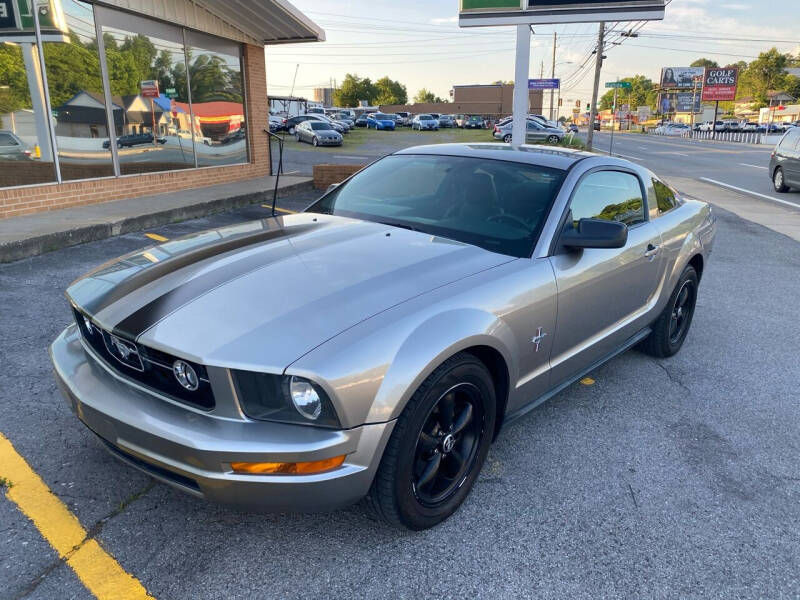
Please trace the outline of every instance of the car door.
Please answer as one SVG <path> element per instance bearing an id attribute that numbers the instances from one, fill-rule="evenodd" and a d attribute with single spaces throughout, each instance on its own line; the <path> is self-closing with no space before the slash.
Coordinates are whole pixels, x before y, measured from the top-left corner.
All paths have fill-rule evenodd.
<path id="1" fill-rule="evenodd" d="M 526 136 L 528 141 L 540 141 L 545 139 L 546 133 L 543 127 L 538 123 L 534 121 L 527 120 L 527 129 Z"/>
<path id="2" fill-rule="evenodd" d="M 640 177 L 633 170 L 601 168 L 589 172 L 583 176 L 573 191 L 566 220 L 565 228 L 583 218 L 597 218 L 624 222 L 628 227 L 628 239 L 624 247 L 616 249 L 556 249 L 550 258 L 558 289 L 558 311 L 556 331 L 551 357 L 552 383 L 556 385 L 582 372 L 617 349 L 647 325 L 648 313 L 655 304 L 663 266 L 660 254 L 661 238 L 657 229 L 648 220 L 645 188 Z"/>
<path id="3" fill-rule="evenodd" d="M 782 158 L 781 163 L 784 170 L 784 180 L 787 185 L 800 186 L 800 129 L 794 128 L 787 132 L 781 141 L 778 149 L 778 153 Z"/>

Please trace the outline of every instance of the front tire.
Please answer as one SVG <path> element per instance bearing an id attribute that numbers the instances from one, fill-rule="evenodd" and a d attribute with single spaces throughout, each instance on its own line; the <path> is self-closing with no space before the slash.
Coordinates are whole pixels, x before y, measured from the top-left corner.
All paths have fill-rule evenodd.
<path id="1" fill-rule="evenodd" d="M 681 348 L 688 334 L 693 319 L 696 303 L 699 280 L 696 270 L 689 264 L 684 270 L 664 310 L 653 325 L 651 334 L 639 344 L 639 349 L 645 353 L 658 358 L 665 358 L 675 355 Z"/>
<path id="2" fill-rule="evenodd" d="M 779 193 L 785 193 L 789 191 L 789 187 L 785 183 L 784 175 L 782 167 L 778 167 L 775 171 L 773 175 L 773 183 L 775 191 Z"/>
<path id="3" fill-rule="evenodd" d="M 392 526 L 417 530 L 430 528 L 445 520 L 456 511 L 469 493 L 477 478 L 487 454 L 494 430 L 496 415 L 496 401 L 492 378 L 483 363 L 469 353 L 460 353 L 441 364 L 417 390 L 400 416 L 388 442 L 366 501 L 375 514 Z"/>
<path id="4" fill-rule="evenodd" d="M 512 136 L 511 134 L 507 134 L 503 137 L 503 141 L 506 143 L 511 143 L 512 141 Z"/>
<path id="5" fill-rule="evenodd" d="M 319 145 L 319 143 L 318 138 L 314 137 L 312 140 L 312 144 L 314 147 L 318 147 Z"/>
<path id="6" fill-rule="evenodd" d="M 547 141 L 552 144 L 556 144 L 560 142 L 560 138 L 559 137 L 555 135 L 552 135 L 548 137 Z"/>

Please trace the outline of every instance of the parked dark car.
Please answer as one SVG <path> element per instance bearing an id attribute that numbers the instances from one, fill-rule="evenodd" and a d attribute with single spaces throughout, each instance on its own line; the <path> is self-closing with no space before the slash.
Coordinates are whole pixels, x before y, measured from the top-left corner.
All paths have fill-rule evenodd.
<path id="1" fill-rule="evenodd" d="M 154 142 L 154 136 L 150 133 L 143 133 L 139 134 L 130 134 L 117 137 L 117 148 L 132 147 L 136 145 L 151 144 Z M 106 149 L 110 148 L 110 140 L 106 140 L 103 144 L 103 148 Z M 160 144 L 166 143 L 166 138 L 161 137 L 155 140 Z"/>
<path id="2" fill-rule="evenodd" d="M 297 125 L 300 123 L 311 119 L 313 117 L 310 115 L 297 115 L 299 116 L 292 117 L 286 120 L 285 129 L 290 135 L 294 135 Z"/>
<path id="3" fill-rule="evenodd" d="M 464 120 L 463 129 L 482 129 L 484 126 L 484 122 L 482 117 L 478 116 L 470 116 Z"/>
<path id="4" fill-rule="evenodd" d="M 787 192 L 792 188 L 800 190 L 800 127 L 792 127 L 783 136 L 771 155 L 769 170 L 775 191 L 781 193 Z"/>
<path id="5" fill-rule="evenodd" d="M 455 121 L 451 115 L 441 115 L 439 118 L 439 124 L 441 128 L 455 128 Z"/>
<path id="6" fill-rule="evenodd" d="M 357 117 L 355 122 L 355 126 L 358 127 L 367 127 L 367 124 L 368 116 L 366 113 Z"/>

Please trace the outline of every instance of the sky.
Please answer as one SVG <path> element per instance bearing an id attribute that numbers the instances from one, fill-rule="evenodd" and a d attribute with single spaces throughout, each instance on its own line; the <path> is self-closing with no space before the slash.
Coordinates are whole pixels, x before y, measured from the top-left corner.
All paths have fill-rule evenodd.
<path id="1" fill-rule="evenodd" d="M 314 87 L 325 87 L 351 73 L 374 80 L 386 75 L 408 86 L 409 101 L 423 87 L 447 99 L 453 85 L 488 83 L 498 80 L 514 80 L 515 32 L 513 27 L 459 29 L 457 22 L 458 0 L 406 0 L 400 3 L 383 0 L 292 0 L 293 4 L 326 31 L 327 42 L 267 46 L 267 77 L 269 95 L 295 95 L 311 99 Z M 800 52 L 800 3 L 795 0 L 769 0 L 769 14 L 763 15 L 764 0 L 674 0 L 667 6 L 665 20 L 645 23 L 636 39 L 619 36 L 635 23 L 608 23 L 610 45 L 607 50 L 600 83 L 641 73 L 657 82 L 662 66 L 683 67 L 702 56 L 724 64 L 756 58 L 760 52 L 775 46 L 782 52 Z M 531 50 L 531 77 L 551 77 L 554 31 L 557 35 L 556 54 L 556 77 L 561 78 L 565 110 L 579 99 L 584 104 L 591 100 L 594 64 L 590 54 L 597 41 L 598 23 L 535 26 Z"/>

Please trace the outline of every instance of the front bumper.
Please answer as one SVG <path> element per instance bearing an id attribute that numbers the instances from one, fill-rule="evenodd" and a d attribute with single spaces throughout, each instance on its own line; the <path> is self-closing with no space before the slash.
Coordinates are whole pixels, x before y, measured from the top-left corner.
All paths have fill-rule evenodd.
<path id="1" fill-rule="evenodd" d="M 319 145 L 324 146 L 338 146 L 342 145 L 343 141 L 341 138 L 333 140 L 327 139 L 322 139 L 318 138 L 318 141 Z"/>
<path id="2" fill-rule="evenodd" d="M 367 493 L 395 422 L 371 424 L 347 430 L 332 430 L 296 425 L 226 418 L 186 408 L 133 385 L 101 363 L 84 347 L 75 325 L 67 328 L 52 344 L 50 352 L 58 385 L 77 417 L 97 435 L 114 456 L 157 479 L 200 498 L 251 510 L 276 511 L 317 511 L 334 509 L 356 502 Z M 306 462 L 343 455 L 348 455 L 343 465 L 331 471 L 312 475 L 245 475 L 232 473 L 230 462 Z"/>

